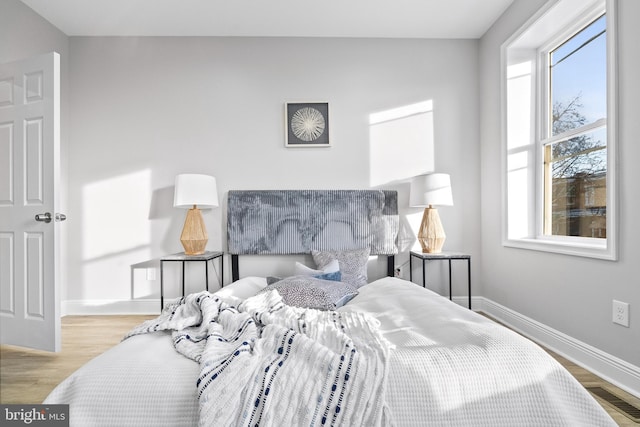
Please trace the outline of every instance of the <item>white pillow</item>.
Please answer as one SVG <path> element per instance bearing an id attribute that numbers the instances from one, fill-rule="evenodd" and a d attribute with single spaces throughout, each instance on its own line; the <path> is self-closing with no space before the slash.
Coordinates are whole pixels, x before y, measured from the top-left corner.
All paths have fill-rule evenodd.
<path id="1" fill-rule="evenodd" d="M 339 261 L 336 259 L 327 264 L 323 269 L 319 270 L 312 269 L 296 261 L 295 268 L 294 276 L 315 276 L 338 272 L 339 270 Z"/>
<path id="2" fill-rule="evenodd" d="M 226 286 L 215 292 L 215 294 L 225 298 L 229 296 L 242 299 L 246 299 L 256 294 L 267 286 L 266 278 L 262 277 L 247 277 L 236 281 Z"/>

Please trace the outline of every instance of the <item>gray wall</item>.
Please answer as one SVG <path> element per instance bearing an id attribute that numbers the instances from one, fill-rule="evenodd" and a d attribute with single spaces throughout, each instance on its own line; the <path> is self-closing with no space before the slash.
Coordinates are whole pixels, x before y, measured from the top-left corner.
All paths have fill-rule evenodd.
<path id="1" fill-rule="evenodd" d="M 65 64 L 65 59 L 68 55 L 68 37 L 19 0 L 3 0 L 0 4 L 0 59 L 1 63 L 23 59 L 40 54 L 55 51 L 61 53 L 61 64 Z"/>
<path id="2" fill-rule="evenodd" d="M 479 243 L 477 207 L 479 202 L 477 40 L 414 40 L 195 38 L 95 38 L 67 37 L 17 0 L 2 1 L 0 60 L 9 61 L 53 50 L 60 52 L 63 71 L 63 156 L 65 231 L 63 309 L 99 311 L 147 311 L 155 305 L 117 303 L 154 301 L 159 295 L 159 283 L 144 274 L 147 268 L 157 269 L 159 256 L 182 250 L 178 240 L 185 212 L 172 208 L 173 179 L 177 173 L 196 172 L 217 176 L 222 207 L 204 213 L 210 237 L 208 249 L 225 250 L 225 196 L 227 189 L 330 188 L 369 188 L 377 172 L 370 159 L 368 114 L 427 100 L 434 102 L 435 169 L 452 174 L 455 206 L 440 208 L 448 235 L 447 248 L 477 254 Z M 331 105 L 332 149 L 285 149 L 283 141 L 283 105 L 285 101 L 329 101 Z M 398 265 L 406 262 L 422 212 L 408 207 L 407 165 L 421 160 L 404 153 L 384 167 L 396 169 L 394 182 L 375 182 L 376 186 L 399 190 L 403 222 L 403 252 L 397 257 Z M 243 263 L 242 274 L 266 274 L 273 262 L 251 259 Z M 179 271 L 168 269 L 169 294 L 176 295 Z M 462 278 L 458 287 L 461 294 L 466 290 Z M 292 260 L 282 272 L 292 270 Z M 187 271 L 199 279 L 199 271 Z"/>
<path id="3" fill-rule="evenodd" d="M 435 168 L 452 175 L 455 207 L 441 209 L 450 248 L 478 253 L 479 159 L 477 81 L 477 41 L 253 38 L 165 38 L 71 37 L 70 42 L 70 104 L 73 120 L 70 145 L 70 175 L 69 240 L 74 242 L 69 252 L 70 278 L 67 299 L 124 299 L 131 293 L 130 275 L 135 276 L 134 295 L 158 296 L 158 283 L 149 283 L 128 269 L 131 265 L 148 266 L 147 261 L 180 250 L 179 235 L 185 212 L 171 207 L 174 175 L 188 171 L 216 175 L 221 201 L 229 189 L 369 188 L 371 174 L 368 114 L 432 99 L 434 107 Z M 329 101 L 332 148 L 294 149 L 284 147 L 284 101 Z M 223 206 L 205 213 L 211 250 L 225 249 L 225 210 Z M 400 179 L 381 186 L 399 190 L 402 213 L 408 213 L 408 185 Z M 405 164 L 419 160 L 405 152 L 399 159 L 384 166 L 402 171 Z M 265 270 L 251 268 L 252 259 L 242 264 L 242 274 L 267 274 Z M 409 222 L 419 222 L 422 212 L 413 208 Z M 407 259 L 406 252 L 398 257 L 400 263 Z"/>
<path id="4" fill-rule="evenodd" d="M 637 142 L 640 131 L 640 122 L 637 118 L 640 95 L 640 83 L 637 78 L 640 65 L 640 51 L 637 45 L 640 35 L 636 20 L 640 15 L 640 2 L 633 0 L 620 0 L 618 33 L 619 47 L 619 128 L 618 139 L 619 159 L 618 163 L 619 183 L 619 261 L 613 262 L 503 247 L 501 243 L 501 178 L 500 47 L 545 1 L 517 0 L 482 39 L 480 44 L 481 132 L 481 255 L 481 279 L 483 296 L 523 315 L 635 365 L 640 367 L 640 282 L 638 271 L 640 248 L 637 243 L 640 236 L 636 215 L 640 210 L 640 169 L 636 166 L 640 155 L 640 146 Z M 612 299 L 630 303 L 630 329 L 612 323 Z"/>

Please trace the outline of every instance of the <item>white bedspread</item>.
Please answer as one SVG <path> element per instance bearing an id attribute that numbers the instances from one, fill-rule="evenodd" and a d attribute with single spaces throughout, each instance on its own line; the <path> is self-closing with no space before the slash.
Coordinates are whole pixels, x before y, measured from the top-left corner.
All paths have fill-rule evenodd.
<path id="1" fill-rule="evenodd" d="M 387 398 L 394 417 L 400 425 L 423 426 L 612 426 L 616 425 L 606 412 L 572 375 L 535 343 L 498 324 L 418 286 L 395 278 L 385 278 L 359 289 L 361 294 L 339 311 L 364 311 L 372 313 L 380 320 L 382 335 L 396 346 L 391 352 Z"/>
<path id="2" fill-rule="evenodd" d="M 584 388 L 561 366 L 537 345 L 509 330 L 412 283 L 394 278 L 384 278 L 360 288 L 360 294 L 339 312 L 370 312 L 380 323 L 380 332 L 392 345 L 389 356 L 386 401 L 396 426 L 616 426 L 614 422 Z M 198 421 L 197 387 L 198 364 L 173 351 L 170 335 L 162 331 L 130 338 L 87 364 L 55 389 L 45 403 L 70 403 L 71 426 L 196 426 Z M 231 288 L 224 291 L 225 295 L 235 294 Z M 255 287 L 255 279 L 251 279 L 251 286 Z"/>

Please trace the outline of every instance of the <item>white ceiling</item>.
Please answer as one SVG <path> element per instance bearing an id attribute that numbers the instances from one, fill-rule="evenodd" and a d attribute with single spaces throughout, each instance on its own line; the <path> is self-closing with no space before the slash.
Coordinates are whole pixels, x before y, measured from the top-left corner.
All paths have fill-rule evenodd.
<path id="1" fill-rule="evenodd" d="M 21 0 L 68 36 L 238 36 L 281 37 L 367 37 L 400 38 L 480 38 L 514 0 L 248 0 Z"/>

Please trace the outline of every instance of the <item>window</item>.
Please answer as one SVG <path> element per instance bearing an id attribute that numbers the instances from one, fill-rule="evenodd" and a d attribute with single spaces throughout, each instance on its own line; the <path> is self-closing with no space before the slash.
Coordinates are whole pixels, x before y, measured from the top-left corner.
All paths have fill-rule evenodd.
<path id="1" fill-rule="evenodd" d="M 544 161 L 544 235 L 575 236 L 591 238 L 602 238 L 601 233 L 594 235 L 593 227 L 606 230 L 606 177 L 607 173 L 606 126 L 606 15 L 602 15 L 558 46 L 548 51 L 542 51 L 548 65 L 545 69 L 544 78 L 549 91 L 542 98 L 547 110 L 545 132 L 540 142 Z M 588 206 L 589 189 L 601 188 L 596 206 L 593 191 Z"/>
<path id="2" fill-rule="evenodd" d="M 578 255 L 615 259 L 615 132 L 614 89 L 615 65 L 613 47 L 614 0 L 606 1 L 551 0 L 540 12 L 503 46 L 505 137 L 505 245 Z"/>

